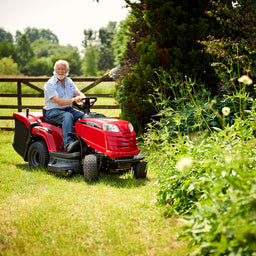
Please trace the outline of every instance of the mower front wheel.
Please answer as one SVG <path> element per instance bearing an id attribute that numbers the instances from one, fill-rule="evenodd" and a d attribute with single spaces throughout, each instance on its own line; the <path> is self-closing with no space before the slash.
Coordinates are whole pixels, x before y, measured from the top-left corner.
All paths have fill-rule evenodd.
<path id="1" fill-rule="evenodd" d="M 28 158 L 29 167 L 34 168 L 42 166 L 42 167 L 46 167 L 49 161 L 49 155 L 47 147 L 45 142 L 43 141 L 36 141 L 31 144 L 29 148 L 28 153 L 27 160 Z"/>
<path id="2" fill-rule="evenodd" d="M 85 182 L 90 182 L 97 181 L 99 177 L 99 167 L 98 158 L 96 154 L 89 154 L 84 157 L 84 162 L 83 166 L 84 178 Z"/>
<path id="3" fill-rule="evenodd" d="M 147 162 L 143 161 L 139 162 L 133 167 L 133 174 L 136 179 L 139 179 L 146 178 L 147 172 Z"/>

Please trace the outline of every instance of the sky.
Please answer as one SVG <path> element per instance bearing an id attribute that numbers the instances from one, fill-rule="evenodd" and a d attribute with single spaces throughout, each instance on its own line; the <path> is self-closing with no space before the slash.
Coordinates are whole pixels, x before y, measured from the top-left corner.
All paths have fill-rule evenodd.
<path id="1" fill-rule="evenodd" d="M 123 20 L 127 17 L 129 10 L 123 6 L 125 6 L 125 0 L 100 0 L 99 3 L 94 0 L 25 0 L 0 0 L 0 27 L 14 36 L 17 30 L 24 32 L 25 27 L 33 27 L 39 29 L 50 29 L 58 38 L 61 45 L 71 44 L 73 46 L 77 46 L 80 50 L 83 38 L 84 40 L 83 29 L 89 29 L 98 30 L 102 27 L 106 27 L 109 21 L 115 21 L 119 22 Z"/>

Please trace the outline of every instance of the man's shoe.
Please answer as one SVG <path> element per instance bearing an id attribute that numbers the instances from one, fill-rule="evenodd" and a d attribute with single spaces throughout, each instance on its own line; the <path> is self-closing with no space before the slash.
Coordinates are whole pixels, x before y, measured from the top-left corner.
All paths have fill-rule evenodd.
<path id="1" fill-rule="evenodd" d="M 79 141 L 77 140 L 73 142 L 68 145 L 66 149 L 68 150 L 66 151 L 70 153 L 73 152 L 77 149 L 79 145 Z"/>

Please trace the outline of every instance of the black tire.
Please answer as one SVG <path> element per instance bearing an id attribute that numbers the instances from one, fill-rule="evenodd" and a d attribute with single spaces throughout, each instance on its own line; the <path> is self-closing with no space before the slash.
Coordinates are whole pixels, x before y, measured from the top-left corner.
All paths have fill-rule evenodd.
<path id="1" fill-rule="evenodd" d="M 28 159 L 29 167 L 33 168 L 40 167 L 47 167 L 49 160 L 49 155 L 47 147 L 45 142 L 43 141 L 36 141 L 31 144 L 28 151 Z"/>
<path id="2" fill-rule="evenodd" d="M 89 154 L 84 157 L 83 172 L 84 170 L 84 178 L 85 182 L 90 182 L 97 181 L 99 177 L 99 162 L 98 158 L 96 154 Z"/>
<path id="3" fill-rule="evenodd" d="M 133 168 L 133 174 L 136 179 L 146 178 L 147 172 L 147 162 L 143 161 L 142 162 L 138 162 Z"/>

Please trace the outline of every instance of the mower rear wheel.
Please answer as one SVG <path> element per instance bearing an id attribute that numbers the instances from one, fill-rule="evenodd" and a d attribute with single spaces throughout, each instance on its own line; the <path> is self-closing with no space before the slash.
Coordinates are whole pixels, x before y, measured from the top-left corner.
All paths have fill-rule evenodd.
<path id="1" fill-rule="evenodd" d="M 99 159 L 96 154 L 89 154 L 84 157 L 83 172 L 84 170 L 84 178 L 86 182 L 90 182 L 97 181 L 99 177 Z"/>
<path id="2" fill-rule="evenodd" d="M 29 148 L 28 153 L 28 159 L 29 167 L 34 168 L 42 166 L 42 167 L 46 167 L 49 161 L 49 155 L 47 147 L 45 142 L 43 141 L 35 141 L 37 142 L 33 142 Z"/>
<path id="3" fill-rule="evenodd" d="M 147 167 L 146 169 L 147 162 L 143 161 L 139 162 L 133 167 L 133 174 L 136 179 L 145 178 L 147 174 Z"/>

